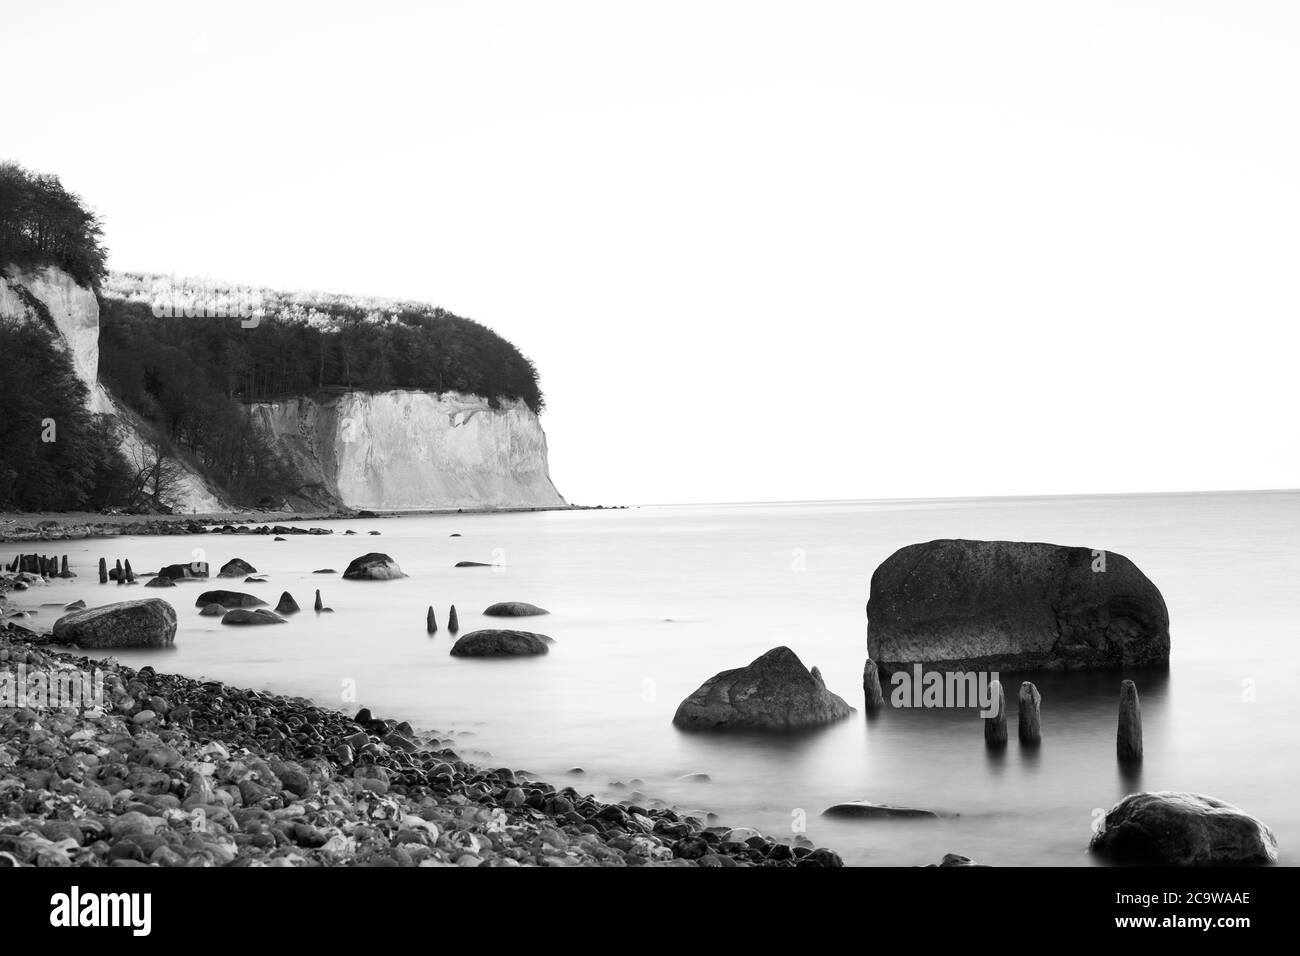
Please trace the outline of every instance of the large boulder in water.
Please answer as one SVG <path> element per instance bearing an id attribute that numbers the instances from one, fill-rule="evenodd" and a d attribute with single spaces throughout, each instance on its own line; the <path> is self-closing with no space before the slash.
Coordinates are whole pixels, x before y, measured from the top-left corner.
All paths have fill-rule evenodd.
<path id="1" fill-rule="evenodd" d="M 1100 667 L 1167 666 L 1170 648 L 1168 611 L 1158 588 L 1128 559 L 1118 553 L 1040 543 L 946 539 L 903 547 L 881 564 L 872 575 L 868 614 L 868 656 L 887 674 L 918 663 L 948 670 L 1032 671 Z"/>
<path id="2" fill-rule="evenodd" d="M 538 606 L 524 602 L 499 602 L 488 607 L 482 612 L 484 616 L 517 617 L 546 615 L 550 612 Z"/>
<path id="3" fill-rule="evenodd" d="M 382 553 L 369 553 L 352 560 L 341 576 L 345 579 L 358 580 L 388 580 L 408 577 L 391 557 Z"/>
<path id="4" fill-rule="evenodd" d="M 209 564 L 205 561 L 195 561 L 189 563 L 168 565 L 161 568 L 157 576 L 174 579 L 209 578 Z"/>
<path id="5" fill-rule="evenodd" d="M 228 608 L 249 608 L 263 606 L 269 603 L 253 595 L 243 592 L 223 590 L 213 590 L 202 593 L 196 600 L 195 606 L 201 608 L 206 605 L 216 603 Z"/>
<path id="6" fill-rule="evenodd" d="M 672 722 L 685 729 L 735 728 L 772 729 L 794 729 L 821 725 L 847 717 L 854 710 L 844 700 L 827 689 L 818 669 L 807 669 L 791 649 L 781 646 L 767 652 L 745 667 L 724 671 L 709 679 L 679 705 Z"/>
<path id="7" fill-rule="evenodd" d="M 547 654 L 552 640 L 547 636 L 519 630 L 499 629 L 486 629 L 471 632 L 461 636 L 451 648 L 450 654 L 454 656 L 482 657 L 487 656 L 524 656 Z"/>
<path id="8" fill-rule="evenodd" d="M 240 577 L 257 573 L 257 569 L 248 562 L 238 558 L 234 558 L 221 567 L 218 577 Z"/>
<path id="9" fill-rule="evenodd" d="M 1129 794 L 1106 814 L 1103 828 L 1092 837 L 1089 849 L 1118 863 L 1183 866 L 1246 865 L 1277 863 L 1278 849 L 1275 836 L 1265 824 L 1236 807 L 1215 798 L 1194 793 L 1161 791 Z"/>
<path id="10" fill-rule="evenodd" d="M 59 618 L 54 624 L 53 635 L 57 642 L 90 648 L 161 647 L 173 644 L 177 626 L 176 614 L 173 606 L 164 600 L 153 598 L 119 603 L 77 611 Z"/>

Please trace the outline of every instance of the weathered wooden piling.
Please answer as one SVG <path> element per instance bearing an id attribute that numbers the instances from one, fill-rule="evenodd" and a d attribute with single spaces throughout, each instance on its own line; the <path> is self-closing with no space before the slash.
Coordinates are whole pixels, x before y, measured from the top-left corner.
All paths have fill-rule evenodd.
<path id="1" fill-rule="evenodd" d="M 129 585 L 135 583 L 135 577 L 128 558 L 124 563 L 124 570 L 126 577 L 126 581 Z"/>
<path id="2" fill-rule="evenodd" d="M 1004 690 L 1000 681 L 993 681 L 990 685 L 990 689 L 996 711 L 994 715 L 983 718 L 986 745 L 990 747 L 1001 747 L 1007 744 L 1008 736 Z"/>
<path id="3" fill-rule="evenodd" d="M 66 554 L 61 557 L 60 577 L 65 578 L 70 578 L 72 575 L 69 568 L 68 558 Z"/>
<path id="4" fill-rule="evenodd" d="M 455 633 L 459 631 L 459 628 L 457 612 L 454 604 L 451 605 L 448 617 L 448 629 L 451 633 Z"/>
<path id="5" fill-rule="evenodd" d="M 317 588 L 315 595 L 314 610 L 319 613 L 323 608 L 323 603 L 320 590 Z"/>
<path id="6" fill-rule="evenodd" d="M 1117 735 L 1117 755 L 1120 761 L 1127 762 L 1141 761 L 1143 756 L 1143 739 L 1139 698 L 1135 683 L 1131 680 L 1123 680 L 1121 687 Z"/>
<path id="7" fill-rule="evenodd" d="M 1040 714 L 1041 700 L 1040 692 L 1032 682 L 1024 681 L 1021 686 L 1019 693 L 1018 735 L 1021 743 L 1035 745 L 1041 743 L 1041 718 Z"/>
<path id="8" fill-rule="evenodd" d="M 427 611 L 426 620 L 426 625 L 427 633 L 432 634 L 438 630 L 437 626 L 435 612 L 433 606 L 429 606 Z"/>
<path id="9" fill-rule="evenodd" d="M 106 559 L 102 557 L 99 560 L 98 568 L 99 572 L 99 580 L 101 584 L 107 583 L 109 579 L 108 575 Z"/>
<path id="10" fill-rule="evenodd" d="M 885 701 L 880 682 L 877 663 L 869 658 L 865 662 L 863 678 L 863 686 L 865 702 L 865 707 L 868 712 L 873 712 L 883 708 Z"/>
<path id="11" fill-rule="evenodd" d="M 116 559 L 115 575 L 115 579 L 118 585 L 120 586 L 125 584 L 125 575 L 121 559 Z"/>

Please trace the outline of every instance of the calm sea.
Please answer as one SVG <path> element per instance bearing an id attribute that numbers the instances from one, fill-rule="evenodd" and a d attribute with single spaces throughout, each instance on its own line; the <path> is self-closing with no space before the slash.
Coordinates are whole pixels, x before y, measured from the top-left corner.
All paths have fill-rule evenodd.
<path id="1" fill-rule="evenodd" d="M 126 558 L 140 571 L 204 556 L 214 566 L 241 556 L 267 575 L 269 583 L 217 585 L 252 591 L 273 604 L 288 589 L 305 609 L 286 626 L 240 629 L 197 616 L 195 583 L 164 591 L 133 588 L 130 597 L 160 596 L 176 604 L 181 624 L 173 651 L 119 653 L 122 661 L 296 695 L 350 711 L 359 706 L 452 736 L 462 753 L 477 761 L 524 770 L 612 799 L 658 800 L 787 837 L 799 831 L 856 864 L 909 865 L 934 862 L 951 850 L 991 864 L 1090 865 L 1086 847 L 1095 811 L 1138 789 L 1185 789 L 1214 795 L 1250 811 L 1275 828 L 1286 864 L 1300 848 L 1300 639 L 1300 493 L 1275 493 L 642 507 L 630 510 L 406 517 L 333 523 L 333 536 L 132 538 L 70 542 L 66 547 L 79 578 L 11 596 L 20 606 L 85 598 L 90 605 L 123 599 L 124 590 L 95 581 L 96 560 Z M 871 721 L 862 713 L 861 673 L 867 647 L 865 607 L 872 570 L 899 546 L 941 537 L 1034 540 L 1104 549 L 1130 556 L 1162 590 L 1171 614 L 1172 662 L 1168 675 L 1138 675 L 1147 755 L 1138 775 L 1123 775 L 1113 757 L 1119 673 L 1041 676 L 1044 745 L 1031 754 L 1013 743 L 1000 757 L 984 750 L 981 722 L 974 710 L 889 710 Z M 670 724 L 677 704 L 707 677 L 787 644 L 860 713 L 826 729 L 794 736 L 689 734 Z M 501 662 L 449 657 L 446 612 L 455 603 L 463 632 L 494 623 L 479 612 L 501 599 L 533 602 L 553 613 L 515 624 L 547 633 L 557 641 L 547 657 Z M 927 808 L 953 815 L 938 821 L 844 821 L 819 815 L 832 803 L 861 799 Z M 390 553 L 411 577 L 395 582 L 348 582 L 311 571 L 335 568 L 372 549 Z M 317 616 L 310 609 L 316 587 L 337 613 Z M 432 603 L 442 630 L 427 636 L 424 610 Z M 454 569 L 459 560 L 494 562 L 499 568 Z"/>

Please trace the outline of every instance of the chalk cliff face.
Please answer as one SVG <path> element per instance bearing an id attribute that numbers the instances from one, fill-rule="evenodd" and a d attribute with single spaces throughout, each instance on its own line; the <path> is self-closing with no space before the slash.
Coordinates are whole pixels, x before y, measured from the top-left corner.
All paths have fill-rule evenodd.
<path id="1" fill-rule="evenodd" d="M 335 500 L 353 508 L 403 510 L 472 507 L 546 507 L 566 504 L 549 478 L 546 439 L 537 416 L 522 402 L 505 402 L 493 410 L 485 398 L 455 393 L 438 395 L 416 390 L 392 390 L 380 392 L 339 392 L 251 406 L 255 419 L 302 478 L 301 497 L 309 501 Z"/>
<path id="2" fill-rule="evenodd" d="M 145 461 L 145 449 L 148 443 L 148 428 L 135 415 L 115 401 L 98 380 L 99 305 L 94 292 L 80 285 L 62 270 L 50 266 L 26 269 L 10 265 L 0 271 L 0 317 L 40 323 L 41 318 L 30 304 L 29 296 L 45 307 L 54 323 L 60 343 L 71 357 L 76 373 L 89 390 L 87 405 L 92 412 L 114 416 L 123 454 L 132 466 Z M 198 473 L 187 468 L 175 487 L 176 511 L 188 513 L 215 512 L 229 507 Z"/>

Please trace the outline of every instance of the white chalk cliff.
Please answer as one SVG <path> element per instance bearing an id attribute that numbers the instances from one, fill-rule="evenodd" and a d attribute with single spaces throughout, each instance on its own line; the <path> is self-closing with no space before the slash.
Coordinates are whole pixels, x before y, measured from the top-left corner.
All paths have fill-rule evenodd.
<path id="1" fill-rule="evenodd" d="M 339 391 L 252 406 L 252 415 L 303 479 L 302 496 L 308 500 L 332 498 L 352 508 L 400 510 L 462 508 L 551 507 L 566 504 L 549 477 L 546 438 L 536 414 L 522 401 L 502 401 L 497 409 L 478 396 L 401 389 L 376 392 Z"/>
<path id="2" fill-rule="evenodd" d="M 87 404 L 92 412 L 114 416 L 121 449 L 128 463 L 144 462 L 149 429 L 136 415 L 116 401 L 98 381 L 99 306 L 94 292 L 81 285 L 60 269 L 50 266 L 26 269 L 11 265 L 0 271 L 0 318 L 39 323 L 42 319 L 31 306 L 24 291 L 44 306 L 54 323 L 60 343 L 70 356 L 76 373 L 89 390 Z M 175 487 L 175 510 L 184 513 L 200 513 L 224 510 L 229 506 L 204 478 L 182 463 L 184 472 Z"/>

